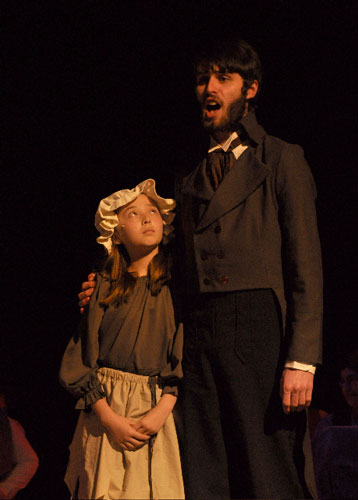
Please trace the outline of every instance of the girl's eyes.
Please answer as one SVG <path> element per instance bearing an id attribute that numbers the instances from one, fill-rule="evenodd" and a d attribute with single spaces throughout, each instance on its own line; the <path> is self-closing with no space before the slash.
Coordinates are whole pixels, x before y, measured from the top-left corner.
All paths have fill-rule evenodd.
<path id="1" fill-rule="evenodd" d="M 137 216 L 139 215 L 138 212 L 134 211 L 129 211 L 127 215 L 132 218 Z M 156 214 L 156 215 L 159 214 L 158 210 L 155 208 L 153 208 L 149 210 L 149 212 L 151 215 Z"/>

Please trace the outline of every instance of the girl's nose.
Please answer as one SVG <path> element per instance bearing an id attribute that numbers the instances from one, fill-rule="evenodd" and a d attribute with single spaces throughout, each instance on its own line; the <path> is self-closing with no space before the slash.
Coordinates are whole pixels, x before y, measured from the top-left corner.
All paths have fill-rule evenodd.
<path id="1" fill-rule="evenodd" d="M 142 222 L 144 223 L 142 224 L 146 224 L 151 223 L 151 220 L 149 215 L 148 215 L 144 217 Z"/>

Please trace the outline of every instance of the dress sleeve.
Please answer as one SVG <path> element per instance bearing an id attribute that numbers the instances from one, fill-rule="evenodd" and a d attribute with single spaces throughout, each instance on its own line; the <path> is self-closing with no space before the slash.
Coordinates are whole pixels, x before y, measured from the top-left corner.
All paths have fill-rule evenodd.
<path id="1" fill-rule="evenodd" d="M 99 329 L 104 313 L 104 309 L 98 302 L 108 294 L 109 282 L 97 274 L 97 283 L 88 308 L 87 314 L 83 317 L 75 334 L 71 339 L 66 349 L 62 359 L 59 375 L 59 380 L 66 390 L 78 399 L 76 409 L 85 409 L 89 407 L 98 400 L 106 396 L 97 377 L 99 347 L 98 336 Z"/>
<path id="2" fill-rule="evenodd" d="M 183 324 L 180 312 L 179 301 L 175 298 L 178 294 L 174 294 L 172 289 L 172 294 L 168 294 L 172 303 L 172 308 L 168 308 L 170 312 L 173 311 L 173 320 L 175 327 L 175 333 L 169 345 L 168 352 L 168 361 L 166 367 L 160 372 L 160 377 L 163 388 L 163 394 L 172 394 L 178 397 L 178 386 L 179 380 L 183 378 L 182 365 L 183 339 Z"/>
<path id="3" fill-rule="evenodd" d="M 163 388 L 163 394 L 172 394 L 178 397 L 178 384 L 179 380 L 183 377 L 182 366 L 183 333 L 183 326 L 181 322 L 178 327 L 175 335 L 171 344 L 172 349 L 171 350 L 170 357 L 169 361 L 167 365 L 161 372 L 160 377 L 162 382 Z"/>
<path id="4" fill-rule="evenodd" d="M 38 459 L 37 455 L 31 446 L 25 435 L 23 427 L 15 420 L 9 418 L 10 425 L 12 436 L 14 459 L 15 464 L 13 468 L 3 481 L 0 481 L 0 498 L 12 499 L 22 489 L 26 487 L 34 475 L 38 467 Z"/>
<path id="5" fill-rule="evenodd" d="M 322 269 L 320 244 L 317 227 L 315 204 L 316 196 L 316 189 L 310 169 L 299 146 L 291 145 L 286 145 L 282 152 L 277 171 L 276 184 L 276 189 L 282 240 L 282 251 L 283 273 L 285 281 L 285 293 L 287 304 L 286 326 L 290 341 L 287 359 L 309 364 L 315 364 L 321 361 L 322 297 Z"/>

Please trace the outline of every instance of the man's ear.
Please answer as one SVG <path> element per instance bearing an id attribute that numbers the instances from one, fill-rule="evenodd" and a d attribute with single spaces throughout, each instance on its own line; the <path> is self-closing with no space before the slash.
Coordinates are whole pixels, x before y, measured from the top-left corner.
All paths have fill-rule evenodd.
<path id="1" fill-rule="evenodd" d="M 246 99 L 251 99 L 255 97 L 256 96 L 259 89 L 259 84 L 257 80 L 254 80 L 249 87 L 246 94 Z"/>

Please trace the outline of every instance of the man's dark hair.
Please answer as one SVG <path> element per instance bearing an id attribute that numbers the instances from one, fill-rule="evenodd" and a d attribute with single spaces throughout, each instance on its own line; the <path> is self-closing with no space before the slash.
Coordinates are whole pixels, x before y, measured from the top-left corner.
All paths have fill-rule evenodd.
<path id="1" fill-rule="evenodd" d="M 215 39 L 201 43 L 197 50 L 193 61 L 195 74 L 203 70 L 213 70 L 214 65 L 218 67 L 220 71 L 231 73 L 239 73 L 244 80 L 243 91 L 245 94 L 255 79 L 259 82 L 259 91 L 262 83 L 262 72 L 260 60 L 257 53 L 248 43 L 241 39 L 237 38 L 223 38 L 219 39 Z M 249 105 L 255 107 L 254 99 L 250 99 Z"/>

